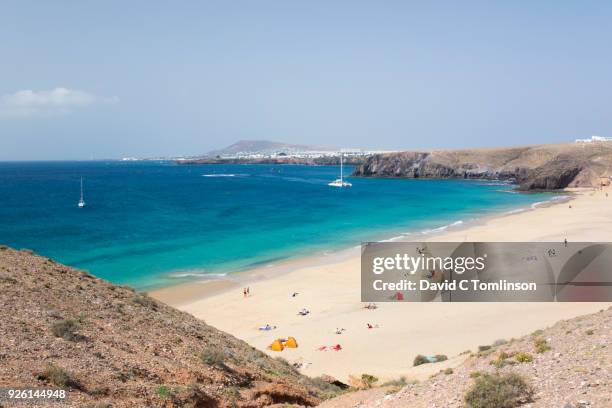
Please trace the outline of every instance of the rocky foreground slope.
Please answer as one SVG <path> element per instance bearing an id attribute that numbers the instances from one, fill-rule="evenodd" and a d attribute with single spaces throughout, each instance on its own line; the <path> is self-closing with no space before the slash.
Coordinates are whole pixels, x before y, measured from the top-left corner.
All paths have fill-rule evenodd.
<path id="1" fill-rule="evenodd" d="M 609 338 L 612 333 L 612 307 L 597 313 L 559 322 L 552 327 L 538 331 L 517 340 L 498 340 L 495 345 L 481 345 L 481 351 L 473 351 L 467 359 L 455 368 L 442 370 L 427 381 L 409 384 L 403 387 L 381 387 L 344 395 L 324 402 L 320 408 L 364 408 L 368 407 L 391 408 L 510 408 L 612 408 L 612 345 Z"/>
<path id="2" fill-rule="evenodd" d="M 291 404 L 313 406 L 320 402 L 322 394 L 310 379 L 299 374 L 282 360 L 269 357 L 245 343 L 204 323 L 188 314 L 174 309 L 125 287 L 116 286 L 83 272 L 35 255 L 0 246 L 0 387 L 63 387 L 69 389 L 69 399 L 60 406 L 89 407 L 256 407 Z M 12 406 L 5 401 L 0 401 L 0 406 Z"/>
<path id="3" fill-rule="evenodd" d="M 595 142 L 593 143 L 581 143 L 529 146 L 506 148 L 451 150 L 440 150 L 425 152 L 405 152 L 373 155 L 355 169 L 353 175 L 358 176 L 385 177 L 498 179 L 518 182 L 522 190 L 551 190 L 569 187 L 588 187 L 599 186 L 601 176 L 612 176 L 612 142 Z"/>

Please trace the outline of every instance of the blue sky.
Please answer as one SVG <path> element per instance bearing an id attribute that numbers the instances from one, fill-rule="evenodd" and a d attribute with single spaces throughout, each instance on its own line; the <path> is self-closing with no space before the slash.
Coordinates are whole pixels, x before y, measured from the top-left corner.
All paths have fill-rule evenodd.
<path id="1" fill-rule="evenodd" d="M 443 2 L 288 1 L 98 2 L 60 1 L 6 1 L 0 14 L 0 160 L 43 159 L 79 159 L 188 154 L 197 154 L 247 138 L 332 146 L 396 149 L 447 148 L 557 142 L 593 135 L 612 136 L 612 2 L 583 1 Z"/>

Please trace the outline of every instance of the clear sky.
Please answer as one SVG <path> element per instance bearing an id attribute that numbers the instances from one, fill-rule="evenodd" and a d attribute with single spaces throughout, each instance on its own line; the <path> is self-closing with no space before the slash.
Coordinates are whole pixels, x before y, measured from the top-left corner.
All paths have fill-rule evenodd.
<path id="1" fill-rule="evenodd" d="M 0 160 L 41 159 L 78 159 L 187 154 L 198 154 L 243 139 L 261 139 L 328 146 L 401 149 L 508 145 L 565 141 L 595 135 L 612 136 L 612 2 L 608 1 L 234 1 L 9 1 L 3 1 L 0 13 Z"/>

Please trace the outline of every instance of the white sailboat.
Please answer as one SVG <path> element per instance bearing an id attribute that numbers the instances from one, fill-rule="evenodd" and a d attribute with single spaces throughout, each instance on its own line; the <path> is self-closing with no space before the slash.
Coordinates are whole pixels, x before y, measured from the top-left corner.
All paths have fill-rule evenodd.
<path id="1" fill-rule="evenodd" d="M 86 204 L 84 200 L 83 193 L 83 179 L 81 176 L 80 182 L 81 188 L 81 192 L 80 199 L 78 203 L 78 207 L 81 208 L 85 207 Z"/>
<path id="2" fill-rule="evenodd" d="M 338 187 L 350 187 L 353 185 L 349 182 L 344 181 L 343 176 L 343 155 L 341 152 L 340 159 L 340 178 L 335 180 L 335 181 L 328 183 L 329 186 Z"/>

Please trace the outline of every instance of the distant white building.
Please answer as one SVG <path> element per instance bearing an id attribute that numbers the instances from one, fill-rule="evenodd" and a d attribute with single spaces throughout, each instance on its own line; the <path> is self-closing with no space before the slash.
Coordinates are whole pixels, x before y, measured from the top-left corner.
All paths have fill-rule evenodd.
<path id="1" fill-rule="evenodd" d="M 610 137 L 594 136 L 596 135 L 592 136 L 588 139 L 577 139 L 576 138 L 575 143 L 584 143 L 603 142 L 612 142 L 612 137 Z"/>

